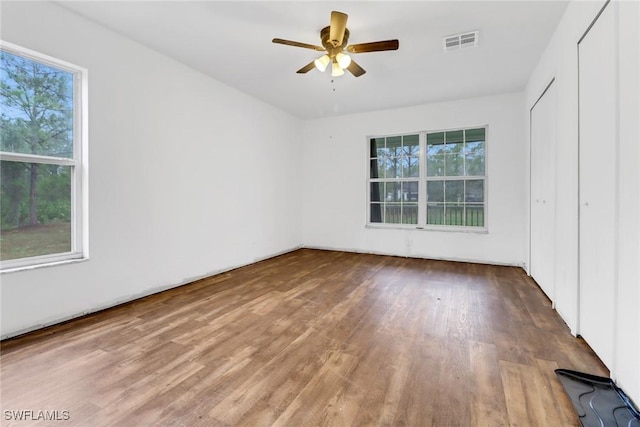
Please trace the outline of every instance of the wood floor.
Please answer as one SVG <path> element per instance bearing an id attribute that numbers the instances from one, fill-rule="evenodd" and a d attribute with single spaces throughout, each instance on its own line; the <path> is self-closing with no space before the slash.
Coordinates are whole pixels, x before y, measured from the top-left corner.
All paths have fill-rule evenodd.
<path id="1" fill-rule="evenodd" d="M 576 426 L 580 425 L 553 369 L 561 367 L 603 375 L 609 374 L 584 341 L 574 338 L 535 283 L 517 268 L 309 250 L 300 250 L 2 343 L 1 360 L 2 425 L 119 426 L 317 426 L 383 425 L 392 426 Z M 37 423 L 7 420 L 8 411 L 44 411 L 69 420 Z"/>

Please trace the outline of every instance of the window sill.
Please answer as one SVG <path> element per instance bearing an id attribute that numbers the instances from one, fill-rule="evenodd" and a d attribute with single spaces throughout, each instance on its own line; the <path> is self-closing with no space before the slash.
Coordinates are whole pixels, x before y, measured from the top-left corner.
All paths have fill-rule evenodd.
<path id="1" fill-rule="evenodd" d="M 26 265 L 11 267 L 7 267 L 0 270 L 0 274 L 20 272 L 25 271 L 64 265 L 84 262 L 90 259 L 87 257 L 80 257 L 76 258 L 71 258 L 63 260 L 52 261 L 35 264 Z"/>
<path id="2" fill-rule="evenodd" d="M 400 230 L 409 230 L 439 232 L 453 232 L 464 233 L 485 234 L 489 234 L 489 231 L 487 227 L 466 227 L 444 226 L 421 226 L 413 225 L 391 224 L 377 224 L 367 223 L 364 228 L 375 229 Z"/>

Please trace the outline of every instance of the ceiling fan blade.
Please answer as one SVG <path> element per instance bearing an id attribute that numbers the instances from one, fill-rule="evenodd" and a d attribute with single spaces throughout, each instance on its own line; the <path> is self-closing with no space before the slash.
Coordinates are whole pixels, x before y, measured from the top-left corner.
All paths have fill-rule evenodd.
<path id="1" fill-rule="evenodd" d="M 325 48 L 320 46 L 303 43 L 294 41 L 286 40 L 278 38 L 274 38 L 272 41 L 273 43 L 280 44 L 297 47 L 305 48 L 314 50 L 319 51 L 325 51 Z"/>
<path id="2" fill-rule="evenodd" d="M 390 40 L 374 42 L 357 44 L 351 45 L 346 48 L 347 51 L 351 53 L 361 53 L 393 50 L 397 50 L 399 46 L 399 42 L 396 38 L 395 40 Z"/>
<path id="3" fill-rule="evenodd" d="M 355 62 L 356 61 L 351 60 L 350 64 L 347 68 L 348 71 L 356 77 L 358 77 L 362 75 L 367 72 L 362 68 L 362 67 Z"/>
<path id="4" fill-rule="evenodd" d="M 303 67 L 297 71 L 297 73 L 302 74 L 306 73 L 315 68 L 315 64 L 313 60 L 312 62 L 311 62 Z"/>
<path id="5" fill-rule="evenodd" d="M 331 11 L 330 36 L 330 42 L 336 47 L 340 46 L 342 45 L 347 23 L 348 15 L 337 11 Z"/>

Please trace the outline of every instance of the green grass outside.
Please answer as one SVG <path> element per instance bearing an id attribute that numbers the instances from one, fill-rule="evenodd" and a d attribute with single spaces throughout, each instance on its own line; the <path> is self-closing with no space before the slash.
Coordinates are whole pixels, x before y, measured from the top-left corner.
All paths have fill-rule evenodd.
<path id="1" fill-rule="evenodd" d="M 26 226 L 13 229 L 0 231 L 0 260 L 7 260 L 60 253 L 71 252 L 71 227 L 70 223 L 53 223 L 33 226 Z"/>

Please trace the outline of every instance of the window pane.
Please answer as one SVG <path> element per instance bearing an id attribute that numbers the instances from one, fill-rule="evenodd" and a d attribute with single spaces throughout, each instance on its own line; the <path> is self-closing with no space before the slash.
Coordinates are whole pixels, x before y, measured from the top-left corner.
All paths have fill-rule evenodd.
<path id="1" fill-rule="evenodd" d="M 370 171 L 369 178 L 373 178 L 374 179 L 379 178 L 378 166 L 378 162 L 376 159 L 372 159 L 371 161 L 370 159 Z"/>
<path id="2" fill-rule="evenodd" d="M 410 201 L 417 202 L 418 200 L 418 181 L 411 181 L 407 182 L 402 182 L 402 193 L 404 202 Z"/>
<path id="3" fill-rule="evenodd" d="M 477 141 L 475 142 L 468 142 L 465 147 L 466 173 L 467 176 L 483 176 L 485 173 L 485 158 L 484 141 Z"/>
<path id="4" fill-rule="evenodd" d="M 417 156 L 419 152 L 419 135 L 408 135 L 403 137 L 403 154 L 407 156 Z"/>
<path id="5" fill-rule="evenodd" d="M 439 133 L 435 133 L 427 134 L 427 144 L 430 145 L 439 145 L 444 144 L 444 132 L 437 132 Z"/>
<path id="6" fill-rule="evenodd" d="M 371 157 L 379 157 L 387 154 L 387 151 L 385 147 L 385 139 L 383 138 L 372 138 L 370 141 L 371 144 L 370 149 Z"/>
<path id="7" fill-rule="evenodd" d="M 402 209 L 402 223 L 407 224 L 418 224 L 418 205 L 412 203 L 410 204 L 403 204 Z"/>
<path id="8" fill-rule="evenodd" d="M 444 181 L 427 181 L 427 202 L 444 202 Z"/>
<path id="9" fill-rule="evenodd" d="M 479 128 L 477 129 L 467 129 L 465 132 L 465 140 L 467 143 L 477 141 L 485 141 L 485 129 L 483 128 Z"/>
<path id="10" fill-rule="evenodd" d="M 386 158 L 379 158 L 377 159 L 372 159 L 370 163 L 371 163 L 370 168 L 370 178 L 374 179 L 385 178 L 385 166 Z"/>
<path id="11" fill-rule="evenodd" d="M 386 159 L 386 178 L 401 178 L 402 170 L 402 158 L 398 157 L 390 157 Z"/>
<path id="12" fill-rule="evenodd" d="M 409 177 L 419 177 L 419 157 L 410 156 L 412 157 L 401 157 L 402 169 L 402 176 L 406 178 Z"/>
<path id="13" fill-rule="evenodd" d="M 0 51 L 0 82 L 4 88 L 0 100 L 2 135 L 0 142 L 0 150 L 9 152 L 73 158 L 73 74 L 5 51 Z"/>
<path id="14" fill-rule="evenodd" d="M 464 180 L 446 180 L 445 183 L 445 202 L 454 203 L 463 203 L 464 199 Z"/>
<path id="15" fill-rule="evenodd" d="M 72 167 L 64 166 L 2 161 L 0 165 L 1 181 L 0 208 L 1 216 L 1 252 L 0 259 L 5 260 L 60 253 L 71 252 L 71 185 Z"/>
<path id="16" fill-rule="evenodd" d="M 445 171 L 444 168 L 444 156 L 445 152 L 444 139 L 444 131 L 439 133 L 436 133 L 427 135 L 427 176 L 444 176 Z"/>
<path id="17" fill-rule="evenodd" d="M 399 135 L 395 137 L 390 137 L 386 138 L 386 143 L 387 151 L 390 156 L 398 156 L 402 155 L 402 139 Z"/>
<path id="18" fill-rule="evenodd" d="M 464 205 L 460 204 L 445 204 L 445 224 L 449 225 L 464 226 Z"/>
<path id="19" fill-rule="evenodd" d="M 444 167 L 445 162 L 444 155 L 436 155 L 438 156 L 428 157 L 427 162 L 427 176 L 444 176 L 445 172 Z"/>
<path id="20" fill-rule="evenodd" d="M 375 223 L 379 223 L 383 222 L 382 219 L 382 207 L 383 205 L 379 203 L 371 203 L 370 208 L 370 222 Z"/>
<path id="21" fill-rule="evenodd" d="M 387 182 L 385 185 L 385 200 L 388 202 L 401 202 L 401 182 Z"/>
<path id="22" fill-rule="evenodd" d="M 401 208 L 402 205 L 398 203 L 392 203 L 390 204 L 385 204 L 385 223 L 402 223 Z"/>
<path id="23" fill-rule="evenodd" d="M 370 183 L 370 201 L 373 202 L 381 202 L 383 201 L 382 197 L 384 193 L 384 183 L 380 182 Z"/>
<path id="24" fill-rule="evenodd" d="M 444 224 L 444 203 L 427 203 L 427 224 L 436 225 L 440 225 Z"/>
<path id="25" fill-rule="evenodd" d="M 461 143 L 463 142 L 463 130 L 457 130 L 453 131 L 450 131 L 445 133 L 445 140 L 446 144 Z"/>
<path id="26" fill-rule="evenodd" d="M 466 213 L 466 226 L 475 226 L 484 227 L 484 206 L 482 205 L 471 204 L 467 204 L 465 209 Z"/>
<path id="27" fill-rule="evenodd" d="M 462 176 L 464 173 L 463 144 L 464 143 L 448 143 L 444 146 L 446 147 L 445 166 L 445 172 L 446 176 Z"/>
<path id="28" fill-rule="evenodd" d="M 445 147 L 444 145 L 428 145 L 427 148 L 427 176 L 443 176 L 445 172 L 445 163 L 444 159 Z"/>
<path id="29" fill-rule="evenodd" d="M 480 203 L 484 202 L 484 180 L 467 180 L 465 187 L 465 202 L 473 202 Z"/>

